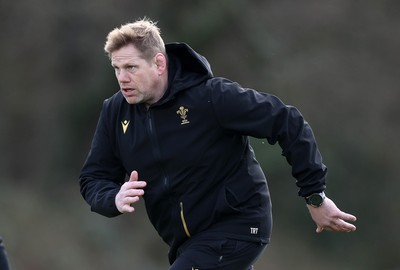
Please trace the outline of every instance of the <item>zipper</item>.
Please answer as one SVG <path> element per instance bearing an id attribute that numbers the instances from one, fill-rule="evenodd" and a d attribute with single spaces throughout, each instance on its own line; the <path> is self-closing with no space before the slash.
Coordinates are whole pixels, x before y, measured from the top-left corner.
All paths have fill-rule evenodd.
<path id="1" fill-rule="evenodd" d="M 147 124 L 148 132 L 151 142 L 153 153 L 156 161 L 157 160 L 161 160 L 161 154 L 159 145 L 154 128 L 153 123 L 153 116 L 150 108 L 147 112 Z M 163 184 L 165 189 L 168 190 L 169 188 L 169 181 L 167 173 L 166 173 L 164 164 L 161 164 L 162 168 L 162 172 L 164 176 L 164 179 Z"/>
<path id="2" fill-rule="evenodd" d="M 153 114 L 150 107 L 147 111 L 147 130 L 151 143 L 154 157 L 157 162 L 161 162 L 161 153 L 158 140 L 157 141 L 156 131 L 154 127 L 154 123 Z M 163 188 L 165 192 L 170 193 L 170 186 L 169 177 L 166 170 L 165 164 L 160 163 L 161 168 L 161 172 L 163 176 L 162 188 Z M 181 201 L 180 206 L 180 215 L 185 232 L 188 237 L 191 237 L 186 224 L 183 212 L 183 204 Z M 169 195 L 169 205 L 176 205 L 176 201 Z M 170 215 L 175 217 L 176 213 L 174 207 L 169 207 L 171 212 Z"/>
<path id="3" fill-rule="evenodd" d="M 186 234 L 190 239 L 191 236 L 187 226 L 184 215 L 183 206 L 183 202 L 180 202 L 180 215 L 183 227 Z"/>
<path id="4" fill-rule="evenodd" d="M 151 108 L 149 108 L 146 113 L 147 113 L 147 131 L 151 142 L 152 150 L 154 156 L 154 160 L 158 161 L 156 162 L 161 162 L 161 153 L 159 145 L 156 134 L 156 131 L 153 124 L 154 123 L 153 114 Z M 164 163 L 160 163 L 161 168 L 161 172 L 163 176 L 163 179 L 161 185 L 162 190 L 163 188 L 163 193 L 170 193 L 170 188 L 169 177 L 166 170 Z M 170 211 L 170 216 L 172 217 L 176 215 L 175 209 L 177 209 L 174 207 L 169 207 Z M 183 214 L 183 210 L 181 212 L 181 218 L 183 218 L 183 221 L 186 234 L 190 236 L 185 223 Z M 168 196 L 169 198 L 168 203 L 172 206 L 172 205 L 176 205 L 176 201 L 170 196 Z M 183 207 L 182 202 L 181 205 L 181 209 L 183 209 Z"/>

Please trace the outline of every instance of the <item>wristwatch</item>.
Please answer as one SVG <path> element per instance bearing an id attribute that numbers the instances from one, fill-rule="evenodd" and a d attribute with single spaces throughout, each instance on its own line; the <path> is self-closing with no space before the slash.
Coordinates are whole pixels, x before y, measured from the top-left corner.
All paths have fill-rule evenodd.
<path id="1" fill-rule="evenodd" d="M 319 192 L 321 193 L 314 193 L 309 196 L 305 197 L 305 200 L 307 204 L 313 207 L 317 208 L 321 206 L 323 202 L 326 197 L 324 192 Z"/>

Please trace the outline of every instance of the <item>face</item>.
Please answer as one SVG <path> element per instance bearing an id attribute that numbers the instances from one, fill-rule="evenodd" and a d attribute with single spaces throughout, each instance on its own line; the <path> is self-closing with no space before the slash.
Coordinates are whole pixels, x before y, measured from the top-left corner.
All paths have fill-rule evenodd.
<path id="1" fill-rule="evenodd" d="M 130 44 L 111 53 L 111 63 L 115 70 L 115 74 L 119 84 L 122 93 L 128 103 L 131 104 L 145 103 L 147 107 L 159 100 L 165 92 L 166 87 L 163 75 L 166 69 L 160 61 L 161 58 L 164 57 L 161 53 L 156 55 L 150 62 L 142 58 L 140 52 L 134 47 L 136 46 Z"/>

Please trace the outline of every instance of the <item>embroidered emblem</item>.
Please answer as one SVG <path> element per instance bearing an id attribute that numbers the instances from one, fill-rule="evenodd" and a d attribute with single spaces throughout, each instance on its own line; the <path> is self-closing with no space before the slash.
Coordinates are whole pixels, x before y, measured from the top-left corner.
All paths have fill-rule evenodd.
<path id="1" fill-rule="evenodd" d="M 181 121 L 181 125 L 184 125 L 190 123 L 187 119 L 187 114 L 189 110 L 186 108 L 182 106 L 180 106 L 178 111 L 176 112 L 179 116 L 180 114 Z"/>
<path id="2" fill-rule="evenodd" d="M 124 135 L 125 134 L 129 125 L 130 121 L 126 120 L 122 121 L 121 122 L 122 128 L 123 130 Z"/>

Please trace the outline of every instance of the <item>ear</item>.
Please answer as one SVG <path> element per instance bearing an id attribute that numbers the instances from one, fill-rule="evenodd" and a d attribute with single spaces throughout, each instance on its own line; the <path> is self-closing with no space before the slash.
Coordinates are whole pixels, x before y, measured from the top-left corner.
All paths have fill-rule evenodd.
<path id="1" fill-rule="evenodd" d="M 167 60 L 165 55 L 161 53 L 157 53 L 155 56 L 155 63 L 160 74 L 166 72 L 167 68 Z"/>

